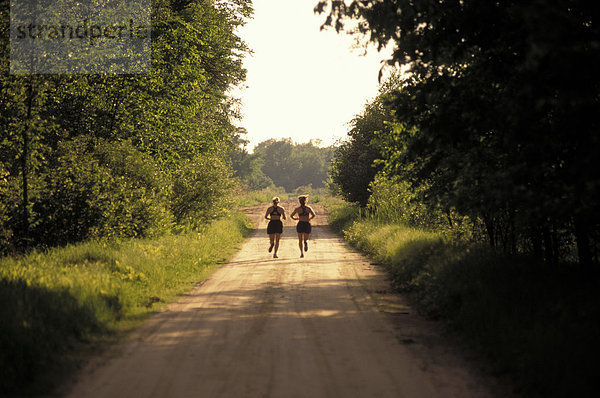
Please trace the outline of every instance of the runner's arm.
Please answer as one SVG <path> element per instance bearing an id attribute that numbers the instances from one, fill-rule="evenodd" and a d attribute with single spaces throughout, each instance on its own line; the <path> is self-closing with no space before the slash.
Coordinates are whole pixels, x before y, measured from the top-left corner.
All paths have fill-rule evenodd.
<path id="1" fill-rule="evenodd" d="M 313 207 L 308 206 L 309 212 L 310 213 L 309 217 L 309 221 L 313 219 L 313 218 L 317 216 L 316 215 L 312 208 Z"/>

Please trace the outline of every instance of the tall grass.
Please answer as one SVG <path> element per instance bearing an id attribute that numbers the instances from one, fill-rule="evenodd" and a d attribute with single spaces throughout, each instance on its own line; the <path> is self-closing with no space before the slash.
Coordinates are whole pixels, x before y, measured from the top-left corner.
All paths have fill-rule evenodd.
<path id="1" fill-rule="evenodd" d="M 339 233 L 341 233 L 352 225 L 360 216 L 360 207 L 357 205 L 350 204 L 336 197 L 330 197 L 320 202 L 326 207 L 328 214 L 328 220 L 330 227 Z"/>
<path id="2" fill-rule="evenodd" d="M 330 206 L 330 222 L 342 232 L 349 243 L 385 266 L 396 289 L 405 294 L 420 312 L 430 318 L 442 321 L 472 349 L 481 355 L 491 372 L 511 380 L 518 392 L 527 396 L 561 397 L 568 396 L 593 396 L 600 391 L 595 362 L 600 354 L 600 288 L 597 278 L 587 278 L 571 266 L 551 268 L 524 257 L 511 257 L 494 252 L 489 248 L 450 238 L 443 234 L 408 227 L 401 224 L 385 223 L 369 217 L 361 217 L 357 208 L 338 203 Z"/>
<path id="3" fill-rule="evenodd" d="M 331 198 L 331 194 L 329 190 L 325 187 L 319 188 L 313 188 L 311 184 L 306 186 L 297 187 L 294 191 L 290 196 L 295 198 L 300 195 L 309 195 L 309 201 L 313 203 L 320 203 Z"/>
<path id="4" fill-rule="evenodd" d="M 286 193 L 284 188 L 266 188 L 261 190 L 241 190 L 236 194 L 235 203 L 236 207 L 242 207 L 251 206 L 256 204 L 272 202 L 271 201 L 273 197 L 278 196 L 282 200 L 287 200 L 290 194 Z"/>
<path id="5" fill-rule="evenodd" d="M 130 329 L 162 305 L 171 301 L 208 275 L 217 264 L 226 260 L 250 230 L 248 222 L 242 214 L 234 214 L 214 222 L 202 232 L 166 236 L 155 239 L 130 240 L 119 242 L 88 242 L 42 252 L 35 252 L 20 258 L 0 258 L 0 391 L 0 395 L 27 391 L 40 392 L 48 389 L 53 385 L 48 369 L 73 366 L 70 359 L 78 347 L 113 335 L 117 332 Z"/>
<path id="6" fill-rule="evenodd" d="M 326 188 L 313 188 L 310 186 L 297 187 L 293 192 L 285 192 L 284 188 L 267 188 L 260 190 L 239 191 L 236 195 L 234 202 L 237 207 L 244 207 L 262 203 L 270 203 L 273 197 L 278 196 L 283 201 L 291 198 L 294 199 L 301 194 L 309 194 L 309 201 L 313 203 L 319 203 L 325 200 L 331 200 L 331 196 L 329 192 Z"/>

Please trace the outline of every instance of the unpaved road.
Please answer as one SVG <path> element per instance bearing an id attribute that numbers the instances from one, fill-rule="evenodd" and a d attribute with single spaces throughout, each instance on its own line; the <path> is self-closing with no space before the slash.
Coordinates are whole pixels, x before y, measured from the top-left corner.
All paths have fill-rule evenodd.
<path id="1" fill-rule="evenodd" d="M 490 397 L 488 389 L 453 352 L 429 323 L 420 318 L 396 295 L 392 294 L 382 271 L 358 254 L 348 250 L 343 241 L 328 229 L 322 206 L 313 206 L 319 215 L 313 222 L 313 232 L 306 257 L 300 260 L 294 221 L 286 221 L 278 258 L 273 260 L 267 250 L 266 221 L 262 219 L 266 206 L 257 206 L 247 211 L 257 223 L 257 229 L 235 257 L 187 295 L 152 318 L 126 341 L 113 348 L 84 368 L 66 395 L 74 398 L 95 397 L 117 398 L 127 397 L 402 397 Z M 283 203 L 289 213 L 293 204 Z"/>

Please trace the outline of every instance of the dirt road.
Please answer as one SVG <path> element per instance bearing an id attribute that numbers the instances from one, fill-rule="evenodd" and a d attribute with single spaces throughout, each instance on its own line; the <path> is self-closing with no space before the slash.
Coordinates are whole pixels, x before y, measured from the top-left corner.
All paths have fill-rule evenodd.
<path id="1" fill-rule="evenodd" d="M 485 397 L 490 395 L 484 386 L 453 353 L 430 325 L 418 316 L 398 297 L 390 293 L 389 286 L 382 272 L 359 254 L 349 251 L 341 240 L 328 229 L 322 207 L 314 206 L 319 215 L 313 222 L 313 234 L 306 257 L 300 260 L 294 224 L 291 220 L 286 221 L 278 259 L 272 259 L 267 250 L 266 220 L 262 220 L 266 206 L 259 206 L 247 211 L 258 222 L 257 229 L 236 256 L 181 300 L 155 316 L 130 338 L 83 370 L 67 396 L 79 398 L 88 397 L 312 397 Z M 292 205 L 284 203 L 289 213 Z"/>

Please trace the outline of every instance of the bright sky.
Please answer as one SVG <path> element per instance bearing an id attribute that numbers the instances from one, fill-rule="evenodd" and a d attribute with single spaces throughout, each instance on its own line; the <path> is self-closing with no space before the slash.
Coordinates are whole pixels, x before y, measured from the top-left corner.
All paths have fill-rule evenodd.
<path id="1" fill-rule="evenodd" d="M 374 48 L 369 50 L 366 56 L 362 56 L 365 50 L 351 49 L 354 39 L 346 35 L 338 34 L 333 30 L 318 30 L 324 18 L 312 12 L 318 0 L 254 0 L 255 16 L 239 33 L 254 52 L 244 62 L 247 72 L 246 88 L 233 94 L 241 99 L 243 119 L 238 124 L 247 129 L 250 150 L 258 143 L 270 138 L 278 139 L 291 137 L 296 143 L 307 142 L 312 139 L 320 139 L 324 147 L 346 137 L 347 123 L 357 114 L 361 112 L 365 103 L 376 96 L 378 88 L 378 75 L 382 59 L 388 58 Z"/>

